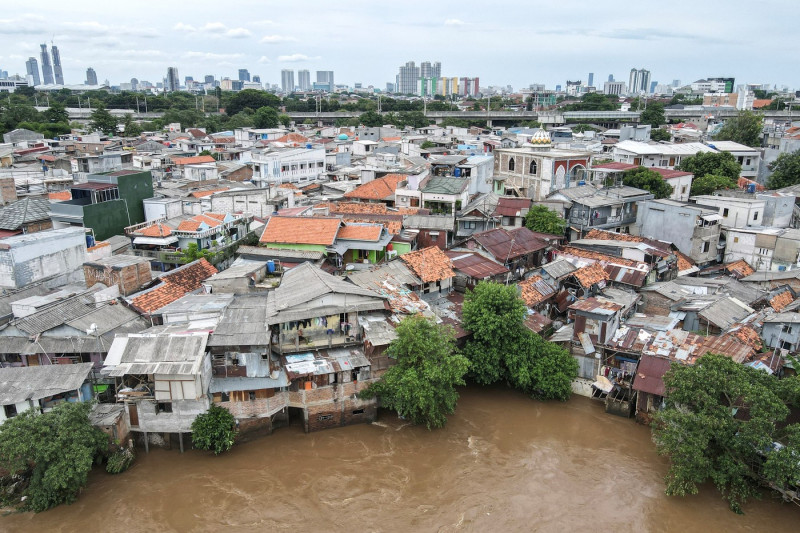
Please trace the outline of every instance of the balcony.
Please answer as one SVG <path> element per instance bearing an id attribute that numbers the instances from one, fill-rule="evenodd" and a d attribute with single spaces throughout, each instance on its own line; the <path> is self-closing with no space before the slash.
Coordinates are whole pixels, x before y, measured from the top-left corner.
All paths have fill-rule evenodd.
<path id="1" fill-rule="evenodd" d="M 310 333 L 306 332 L 302 339 L 298 339 L 295 331 L 282 332 L 280 342 L 273 345 L 273 348 L 279 353 L 290 353 L 315 350 L 348 345 L 355 345 L 362 344 L 353 331 L 348 335 L 338 332 L 330 335 L 323 333 Z"/>
<path id="2" fill-rule="evenodd" d="M 157 262 L 169 264 L 187 264 L 192 261 L 185 257 L 182 252 L 174 250 L 154 250 L 132 249 L 125 253 L 136 256 L 148 258 L 153 262 Z M 225 259 L 231 255 L 239 245 L 243 243 L 243 238 L 232 243 L 225 245 L 212 247 L 205 249 L 214 254 L 212 258 L 208 258 L 209 262 L 215 264 Z"/>

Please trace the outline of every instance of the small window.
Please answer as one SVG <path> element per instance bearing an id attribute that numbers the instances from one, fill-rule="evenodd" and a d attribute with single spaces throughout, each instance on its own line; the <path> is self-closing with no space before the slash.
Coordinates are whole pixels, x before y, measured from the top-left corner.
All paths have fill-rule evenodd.
<path id="1" fill-rule="evenodd" d="M 534 159 L 533 161 L 531 161 L 529 168 L 529 173 L 532 174 L 536 174 L 537 172 L 537 163 Z"/>
<path id="2" fill-rule="evenodd" d="M 513 157 L 509 159 L 508 164 L 508 170 L 510 171 L 514 171 L 515 169 L 515 160 Z"/>
<path id="3" fill-rule="evenodd" d="M 251 401 L 255 401 L 256 399 L 256 392 L 254 391 L 248 391 L 249 400 Z"/>
<path id="4" fill-rule="evenodd" d="M 710 247 L 710 243 L 708 242 L 704 242 L 703 247 L 703 253 L 707 253 L 709 251 Z"/>
<path id="5" fill-rule="evenodd" d="M 685 194 L 687 189 L 687 186 L 685 185 L 683 185 L 681 190 L 681 194 Z"/>
<path id="6" fill-rule="evenodd" d="M 12 404 L 4 406 L 5 415 L 6 419 L 15 417 L 18 413 L 17 412 L 16 405 Z"/>
<path id="7" fill-rule="evenodd" d="M 221 401 L 224 402 L 229 402 L 230 400 L 230 394 L 227 392 L 222 392 L 221 395 Z"/>
<path id="8" fill-rule="evenodd" d="M 363 409 L 359 409 L 352 411 L 352 414 L 355 415 L 359 415 L 364 414 L 365 410 Z"/>
<path id="9" fill-rule="evenodd" d="M 734 243 L 738 243 L 739 242 L 739 238 L 738 237 L 734 237 L 733 241 Z"/>
<path id="10" fill-rule="evenodd" d="M 727 208 L 723 208 L 723 212 L 722 215 L 723 217 L 727 217 L 729 213 L 729 209 Z"/>
<path id="11" fill-rule="evenodd" d="M 158 402 L 156 408 L 156 412 L 159 413 L 172 413 L 173 411 L 173 404 L 170 402 Z"/>
<path id="12" fill-rule="evenodd" d="M 319 420 L 317 421 L 325 421 L 333 419 L 333 415 L 329 415 L 331 414 L 327 415 L 319 415 L 317 419 Z"/>
<path id="13" fill-rule="evenodd" d="M 757 211 L 755 212 L 754 213 L 753 220 L 756 221 L 758 220 L 759 212 Z"/>

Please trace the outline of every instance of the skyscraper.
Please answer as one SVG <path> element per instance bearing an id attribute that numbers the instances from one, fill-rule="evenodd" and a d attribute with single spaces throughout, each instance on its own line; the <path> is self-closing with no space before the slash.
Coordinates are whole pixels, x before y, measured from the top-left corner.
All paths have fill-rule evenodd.
<path id="1" fill-rule="evenodd" d="M 97 85 L 97 76 L 95 71 L 92 67 L 88 67 L 86 71 L 86 80 L 85 85 Z M 132 84 L 132 90 L 136 90 L 136 87 Z"/>
<path id="2" fill-rule="evenodd" d="M 420 71 L 419 76 L 422 78 L 432 78 L 432 67 L 431 62 L 425 61 L 420 64 Z"/>
<path id="3" fill-rule="evenodd" d="M 239 81 L 249 81 L 251 80 L 249 71 L 246 69 L 239 69 L 238 73 L 238 77 Z"/>
<path id="4" fill-rule="evenodd" d="M 207 84 L 211 85 L 213 86 L 215 82 L 215 78 L 214 75 L 205 75 L 204 79 L 204 83 Z"/>
<path id="5" fill-rule="evenodd" d="M 164 88 L 166 92 L 173 92 L 178 91 L 180 87 L 179 76 L 177 67 L 168 67 L 167 75 Z"/>
<path id="6" fill-rule="evenodd" d="M 418 82 L 420 75 L 420 67 L 417 68 L 414 61 L 409 61 L 403 66 L 399 67 L 399 72 L 396 81 L 396 89 L 399 94 L 414 94 L 417 92 Z"/>
<path id="7" fill-rule="evenodd" d="M 253 75 L 252 77 L 252 81 L 255 83 L 261 83 L 261 80 L 260 75 Z"/>
<path id="8" fill-rule="evenodd" d="M 613 74 L 609 74 L 608 77 L 608 82 L 613 82 L 615 81 L 614 76 Z"/>
<path id="9" fill-rule="evenodd" d="M 41 84 L 40 79 L 37 59 L 34 57 L 29 57 L 28 61 L 26 61 L 26 67 L 27 75 L 31 77 L 32 81 L 31 82 L 33 86 L 37 86 Z"/>
<path id="10" fill-rule="evenodd" d="M 54 83 L 53 74 L 53 70 L 51 65 L 49 52 L 48 52 L 46 44 L 40 44 L 41 52 L 43 84 L 47 85 L 51 85 Z"/>
<path id="11" fill-rule="evenodd" d="M 650 88 L 650 70 L 632 68 L 630 72 L 629 82 L 628 87 L 629 93 L 633 94 L 644 93 L 648 93 Z"/>
<path id="12" fill-rule="evenodd" d="M 283 93 L 288 93 L 293 92 L 295 87 L 294 76 L 294 70 L 290 69 L 282 69 L 281 74 L 281 85 Z"/>
<path id="13" fill-rule="evenodd" d="M 328 92 L 333 92 L 335 88 L 334 83 L 334 71 L 316 71 L 316 82 L 314 85 L 314 89 L 324 90 Z"/>
<path id="14" fill-rule="evenodd" d="M 311 83 L 310 72 L 307 70 L 298 70 L 298 84 L 301 91 L 309 91 L 311 88 Z"/>
<path id="15" fill-rule="evenodd" d="M 55 80 L 55 83 L 59 85 L 64 85 L 64 81 L 61 62 L 60 53 L 57 46 L 53 45 L 51 48 L 52 57 Z"/>
<path id="16" fill-rule="evenodd" d="M 438 78 L 442 77 L 441 76 L 441 62 L 437 62 L 432 63 L 431 77 Z"/>
<path id="17" fill-rule="evenodd" d="M 594 85 L 594 73 L 592 73 L 590 72 L 588 76 L 588 85 L 586 86 L 593 87 Z"/>

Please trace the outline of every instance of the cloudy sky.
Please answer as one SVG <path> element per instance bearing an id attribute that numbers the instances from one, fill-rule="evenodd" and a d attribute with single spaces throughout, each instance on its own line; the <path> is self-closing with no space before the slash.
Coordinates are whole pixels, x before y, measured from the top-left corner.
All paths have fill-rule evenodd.
<path id="1" fill-rule="evenodd" d="M 552 87 L 568 79 L 585 81 L 591 71 L 598 86 L 611 74 L 625 82 L 632 67 L 650 69 L 653 79 L 666 84 L 677 78 L 686 83 L 702 77 L 735 76 L 737 83 L 767 83 L 800 88 L 800 40 L 796 39 L 797 0 L 727 0 L 723 2 L 623 0 L 526 0 L 515 2 L 405 0 L 398 2 L 352 0 L 288 2 L 238 0 L 179 2 L 105 2 L 73 0 L 33 2 L 5 2 L 0 14 L 0 69 L 24 75 L 26 58 L 39 55 L 39 44 L 53 39 L 60 49 L 66 83 L 84 83 L 86 67 L 94 67 L 99 78 L 117 84 L 133 77 L 153 82 L 162 81 L 168 66 L 177 66 L 182 80 L 186 75 L 202 78 L 206 74 L 236 78 L 239 67 L 261 75 L 262 82 L 279 83 L 282 68 L 302 69 L 315 70 L 334 70 L 336 83 L 361 83 L 382 88 L 396 77 L 398 66 L 408 61 L 441 61 L 443 76 L 479 76 L 482 86 L 511 84 L 515 89 L 539 82 Z"/>

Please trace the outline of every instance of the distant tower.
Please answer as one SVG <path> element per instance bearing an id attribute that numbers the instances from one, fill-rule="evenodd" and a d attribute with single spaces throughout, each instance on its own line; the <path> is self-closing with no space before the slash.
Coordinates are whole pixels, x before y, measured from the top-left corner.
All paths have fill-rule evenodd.
<path id="1" fill-rule="evenodd" d="M 43 85 L 52 85 L 54 82 L 53 74 L 53 70 L 51 65 L 50 56 L 46 44 L 41 44 L 41 55 L 42 65 Z"/>
<path id="2" fill-rule="evenodd" d="M 281 69 L 281 84 L 282 92 L 287 93 L 293 92 L 295 87 L 294 78 L 294 70 L 290 69 Z"/>
<path id="3" fill-rule="evenodd" d="M 41 84 L 40 79 L 37 59 L 34 57 L 30 57 L 26 63 L 26 67 L 27 75 L 32 77 L 32 85 L 37 86 Z"/>
<path id="4" fill-rule="evenodd" d="M 589 87 L 593 87 L 594 85 L 593 81 L 594 79 L 594 73 L 592 73 L 590 72 L 588 76 L 588 85 Z"/>
<path id="5" fill-rule="evenodd" d="M 261 83 L 261 80 L 260 75 L 253 75 L 252 80 L 255 83 Z"/>
<path id="6" fill-rule="evenodd" d="M 132 91 L 136 91 L 139 90 L 139 80 L 136 78 L 131 78 L 130 82 Z"/>
<path id="7" fill-rule="evenodd" d="M 238 80 L 243 82 L 245 81 L 249 82 L 251 80 L 250 75 L 248 69 L 239 69 L 238 74 Z"/>
<path id="8" fill-rule="evenodd" d="M 53 45 L 51 47 L 55 80 L 56 85 L 64 85 L 64 81 L 61 62 L 60 53 L 57 46 Z"/>
<path id="9" fill-rule="evenodd" d="M 168 67 L 167 75 L 164 87 L 165 91 L 172 92 L 178 91 L 180 86 L 178 71 L 177 67 Z"/>
<path id="10" fill-rule="evenodd" d="M 436 78 L 440 78 L 441 76 L 441 62 L 437 62 L 432 63 L 431 76 L 431 77 Z"/>
<path id="11" fill-rule="evenodd" d="M 98 83 L 97 76 L 95 71 L 92 67 L 88 67 L 86 71 L 86 80 L 85 84 L 88 85 L 97 85 Z"/>
<path id="12" fill-rule="evenodd" d="M 298 84 L 301 91 L 305 92 L 311 90 L 311 79 L 309 70 L 298 70 Z"/>

